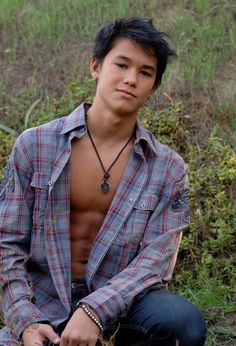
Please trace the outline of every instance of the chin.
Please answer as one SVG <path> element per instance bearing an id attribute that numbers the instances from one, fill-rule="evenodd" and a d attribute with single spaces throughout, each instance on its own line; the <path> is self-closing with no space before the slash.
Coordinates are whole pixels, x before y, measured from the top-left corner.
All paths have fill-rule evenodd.
<path id="1" fill-rule="evenodd" d="M 136 115 L 138 111 L 138 109 L 136 109 L 125 107 L 119 107 L 118 109 L 117 107 L 116 113 L 123 116 Z"/>
<path id="2" fill-rule="evenodd" d="M 113 103 L 112 107 L 116 113 L 123 115 L 132 115 L 137 113 L 140 107 L 135 106 L 126 102 L 125 103 L 116 105 L 116 107 Z"/>

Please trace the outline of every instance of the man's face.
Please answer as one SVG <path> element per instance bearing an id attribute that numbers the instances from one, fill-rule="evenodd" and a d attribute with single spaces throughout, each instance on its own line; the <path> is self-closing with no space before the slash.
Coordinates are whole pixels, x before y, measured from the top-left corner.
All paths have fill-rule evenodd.
<path id="1" fill-rule="evenodd" d="M 102 62 L 100 63 L 94 58 L 91 63 L 91 72 L 93 76 L 97 81 L 97 88 L 94 103 L 98 102 L 101 107 L 107 108 L 117 114 L 124 115 L 136 115 L 138 110 L 145 102 L 150 95 L 154 92 L 154 88 L 153 88 L 156 76 L 157 59 L 156 56 L 148 54 L 139 44 L 126 38 L 118 38 L 113 47 L 107 54 Z"/>

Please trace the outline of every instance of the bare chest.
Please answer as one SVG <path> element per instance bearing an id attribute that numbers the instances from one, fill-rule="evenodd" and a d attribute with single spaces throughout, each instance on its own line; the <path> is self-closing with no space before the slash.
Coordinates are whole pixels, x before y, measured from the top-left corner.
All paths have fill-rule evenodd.
<path id="1" fill-rule="evenodd" d="M 103 183 L 104 172 L 100 162 L 91 144 L 87 139 L 77 140 L 72 143 L 71 162 L 71 207 L 79 212 L 91 212 L 100 213 L 105 216 L 113 199 L 123 173 L 125 169 L 132 149 L 132 145 L 128 146 L 109 171 L 109 176 L 108 180 L 110 187 L 108 192 L 103 192 L 101 187 L 102 181 Z M 99 154 L 103 163 L 105 170 L 107 170 L 114 161 L 118 154 L 119 150 L 113 150 L 108 148 L 104 148 Z"/>
<path id="2" fill-rule="evenodd" d="M 70 211 L 70 228 L 71 250 L 71 263 L 72 277 L 82 277 L 86 270 L 86 266 L 92 247 L 93 242 L 100 229 L 114 196 L 129 158 L 132 149 L 132 145 L 127 147 L 109 172 L 110 175 L 108 179 L 110 186 L 109 192 L 104 193 L 101 188 L 101 184 L 103 180 L 104 172 L 95 151 L 87 137 L 80 139 L 72 142 L 71 161 Z M 107 170 L 111 164 L 115 159 L 118 151 L 111 148 L 102 147 L 104 149 L 99 152 L 104 166 Z"/>

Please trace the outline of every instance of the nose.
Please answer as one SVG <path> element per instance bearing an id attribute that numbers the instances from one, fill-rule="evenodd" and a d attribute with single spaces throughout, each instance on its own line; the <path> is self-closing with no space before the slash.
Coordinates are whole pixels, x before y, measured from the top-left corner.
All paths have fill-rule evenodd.
<path id="1" fill-rule="evenodd" d="M 130 86 L 135 88 L 136 86 L 137 88 L 138 77 L 136 71 L 132 70 L 126 70 L 126 72 L 124 78 L 124 83 L 129 85 Z"/>

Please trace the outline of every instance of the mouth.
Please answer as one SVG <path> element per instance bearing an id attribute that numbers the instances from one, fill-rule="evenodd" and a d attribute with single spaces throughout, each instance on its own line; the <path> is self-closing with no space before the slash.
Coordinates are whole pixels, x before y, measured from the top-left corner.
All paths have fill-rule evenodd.
<path id="1" fill-rule="evenodd" d="M 130 98 L 136 98 L 136 95 L 129 91 L 124 89 L 118 89 L 116 90 L 125 96 L 128 96 Z"/>

